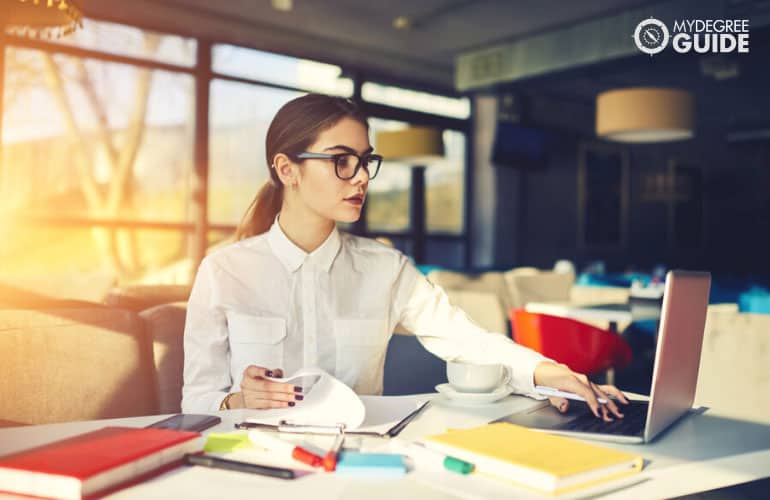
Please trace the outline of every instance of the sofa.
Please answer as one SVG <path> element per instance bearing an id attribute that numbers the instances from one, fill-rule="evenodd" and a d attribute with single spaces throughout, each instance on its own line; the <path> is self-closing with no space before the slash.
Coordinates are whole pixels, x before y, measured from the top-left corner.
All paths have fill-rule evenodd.
<path id="1" fill-rule="evenodd" d="M 161 305 L 139 312 L 115 308 L 96 303 L 62 301 L 49 303 L 43 308 L 0 308 L 0 350 L 2 358 L 0 365 L 0 419 L 8 424 L 37 424 L 79 420 L 180 412 L 183 359 L 182 340 L 185 311 L 183 303 Z"/>

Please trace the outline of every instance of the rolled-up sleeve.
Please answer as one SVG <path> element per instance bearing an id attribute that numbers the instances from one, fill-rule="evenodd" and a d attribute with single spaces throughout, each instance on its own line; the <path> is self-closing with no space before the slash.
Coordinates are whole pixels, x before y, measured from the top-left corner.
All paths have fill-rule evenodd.
<path id="1" fill-rule="evenodd" d="M 541 399 L 534 389 L 534 369 L 540 362 L 551 361 L 535 351 L 517 344 L 504 334 L 486 331 L 470 319 L 464 311 L 452 305 L 442 288 L 432 283 L 402 255 L 398 277 L 395 282 L 393 299 L 394 313 L 401 325 L 417 335 L 420 342 L 427 350 L 445 361 L 456 361 L 479 364 L 501 363 L 510 370 L 511 376 L 509 384 L 513 392 Z"/>
<path id="2" fill-rule="evenodd" d="M 186 413 L 218 411 L 222 400 L 228 393 L 232 384 L 229 367 L 230 363 L 230 354 L 226 319 L 223 311 L 216 302 L 216 291 L 215 266 L 208 259 L 204 259 L 199 268 L 188 302 L 184 334 L 184 379 L 182 403 L 182 411 Z"/>

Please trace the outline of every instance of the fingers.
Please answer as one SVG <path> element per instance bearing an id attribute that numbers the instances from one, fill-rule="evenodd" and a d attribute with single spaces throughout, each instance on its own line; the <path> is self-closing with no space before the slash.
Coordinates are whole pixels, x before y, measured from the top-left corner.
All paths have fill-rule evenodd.
<path id="1" fill-rule="evenodd" d="M 558 397 L 548 397 L 550 403 L 555 407 L 562 413 L 566 412 L 569 407 L 569 402 L 567 399 Z"/>
<path id="2" fill-rule="evenodd" d="M 267 377 L 277 377 L 276 372 L 280 372 L 282 375 L 282 370 L 280 369 L 271 370 L 266 368 L 254 365 L 249 365 L 244 371 L 244 377 L 254 378 Z"/>
<path id="3" fill-rule="evenodd" d="M 287 402 L 302 401 L 305 397 L 303 395 L 292 393 L 293 394 L 271 392 L 257 391 L 248 391 L 248 393 L 252 398 L 257 399 L 271 400 L 276 401 Z"/>
<path id="4" fill-rule="evenodd" d="M 619 389 L 612 385 L 600 385 L 599 388 L 604 391 L 604 392 L 613 396 L 624 404 L 629 404 L 629 402 L 625 395 Z"/>
<path id="5" fill-rule="evenodd" d="M 297 403 L 292 402 L 271 400 L 254 398 L 248 395 L 244 394 L 244 402 L 246 408 L 255 409 L 263 409 L 284 408 L 293 406 Z"/>
<path id="6" fill-rule="evenodd" d="M 264 377 L 282 377 L 284 372 L 280 369 L 269 369 L 262 367 L 251 365 L 246 368 L 240 385 L 244 400 L 244 406 L 248 408 L 262 409 L 273 408 L 281 408 L 295 406 L 297 401 L 303 400 L 302 387 L 274 381 Z"/>
<path id="7" fill-rule="evenodd" d="M 612 422 L 613 418 L 609 415 L 611 411 L 612 414 L 619 418 L 623 418 L 623 414 L 618 409 L 618 407 L 612 399 L 594 383 L 590 381 L 591 388 L 595 393 L 597 398 L 602 398 L 607 402 L 602 405 L 602 417 L 605 422 Z"/>
<path id="8" fill-rule="evenodd" d="M 584 382 L 579 374 L 574 374 L 575 376 L 570 378 L 563 389 L 579 395 L 583 397 L 594 415 L 598 418 L 600 418 L 600 412 L 603 418 L 604 414 L 602 411 L 603 406 L 598 402 L 597 397 L 589 381 Z"/>
<path id="9" fill-rule="evenodd" d="M 291 384 L 276 382 L 261 378 L 251 379 L 244 377 L 241 384 L 241 388 L 244 390 L 277 393 L 293 394 L 302 392 L 302 387 Z"/>

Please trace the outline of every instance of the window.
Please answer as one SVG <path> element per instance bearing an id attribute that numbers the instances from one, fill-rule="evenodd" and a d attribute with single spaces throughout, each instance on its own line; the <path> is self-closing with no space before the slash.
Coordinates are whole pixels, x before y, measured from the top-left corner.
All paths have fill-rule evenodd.
<path id="1" fill-rule="evenodd" d="M 213 52 L 212 60 L 214 73 L 233 76 L 290 87 L 307 91 L 349 97 L 353 95 L 353 83 L 351 79 L 342 77 L 342 69 L 338 66 L 230 45 L 215 45 Z"/>
<path id="2" fill-rule="evenodd" d="M 195 39 L 178 36 L 158 33 L 130 26 L 89 19 L 83 19 L 84 28 L 76 30 L 73 34 L 52 41 L 58 44 L 72 46 L 112 54 L 137 58 L 190 67 L 195 66 L 197 43 Z"/>
<path id="3" fill-rule="evenodd" d="M 193 169 L 195 140 L 208 140 L 207 216 L 209 245 L 229 237 L 268 175 L 264 147 L 266 131 L 277 110 L 287 101 L 310 91 L 351 98 L 355 85 L 340 66 L 223 44 L 212 44 L 211 68 L 199 67 L 198 46 L 209 42 L 86 18 L 83 29 L 60 40 L 34 41 L 8 34 L 0 39 L 4 65 L 0 171 L 0 284 L 46 294 L 100 301 L 114 283 L 188 283 L 195 266 L 190 256 L 193 231 L 193 214 L 198 214 L 191 190 L 197 180 Z M 470 100 L 369 82 L 362 85 L 363 99 L 389 107 L 388 119 L 371 118 L 372 144 L 377 130 L 406 127 L 410 123 L 435 123 L 444 129 L 445 157 L 428 167 L 425 180 L 426 228 L 444 242 L 462 245 L 466 138 L 461 130 L 470 114 Z M 369 234 L 386 233 L 404 250 L 425 246 L 425 239 L 410 233 L 411 165 L 388 161 L 370 187 L 366 213 Z M 203 139 L 195 125 L 196 88 L 208 88 L 209 135 Z"/>
<path id="4" fill-rule="evenodd" d="M 378 84 L 371 82 L 367 82 L 362 85 L 362 97 L 365 101 L 432 114 L 454 118 L 465 119 L 470 118 L 470 100 L 466 97 L 458 98 L 449 97 L 392 86 Z"/>
<path id="5" fill-rule="evenodd" d="M 626 150 L 611 145 L 581 145 L 579 156 L 578 191 L 578 234 L 579 246 L 583 248 L 610 249 L 622 248 L 626 243 L 628 208 L 629 179 L 628 154 Z"/>
<path id="6" fill-rule="evenodd" d="M 210 219 L 213 223 L 228 224 L 238 224 L 260 187 L 268 179 L 268 167 L 265 155 L 265 139 L 270 122 L 280 107 L 292 98 L 299 97 L 301 93 L 249 84 L 214 79 L 211 86 L 209 154 L 210 158 L 208 210 Z"/>
<path id="7" fill-rule="evenodd" d="M 443 136 L 445 154 L 442 160 L 432 163 L 426 170 L 426 225 L 428 232 L 452 233 L 457 234 L 462 233 L 464 216 L 465 159 L 465 134 L 457 131 L 445 130 Z"/>
<path id="8" fill-rule="evenodd" d="M 443 136 L 445 154 L 444 158 L 436 160 L 427 165 L 425 176 L 426 227 L 429 232 L 452 233 L 457 234 L 463 231 L 464 188 L 465 182 L 465 133 L 445 129 Z M 404 162 L 390 161 L 386 159 L 378 176 L 370 185 L 367 206 L 367 225 L 370 230 L 391 232 L 406 231 L 410 230 L 409 223 L 410 195 L 411 179 L 410 165 Z M 369 120 L 371 128 L 371 141 L 376 150 L 376 132 L 386 130 L 396 130 L 406 128 L 410 124 L 400 121 L 373 118 Z"/>
<path id="9" fill-rule="evenodd" d="M 366 216 L 368 229 L 374 231 L 396 232 L 409 230 L 409 192 L 411 181 L 411 175 L 408 164 L 385 160 L 376 178 L 370 183 L 367 198 Z M 397 130 L 408 127 L 407 123 L 399 121 L 370 118 L 370 142 L 377 152 L 376 135 L 378 131 L 391 130 Z"/>
<path id="10" fill-rule="evenodd" d="M 63 297 L 100 300 L 115 280 L 148 279 L 187 255 L 185 232 L 157 226 L 181 227 L 189 220 L 194 121 L 193 104 L 194 77 L 186 72 L 174 72 L 113 62 L 110 56 L 74 56 L 25 47 L 27 41 L 6 36 L 4 50 L 2 162 L 0 173 L 0 259 L 0 283 Z M 73 40 L 64 39 L 61 43 L 98 50 L 108 47 L 136 57 L 188 65 L 193 64 L 195 41 L 114 25 L 115 31 L 89 31 L 106 24 L 88 22 Z M 113 43 L 107 33 L 121 33 L 137 43 L 145 40 L 142 51 L 132 49 L 130 43 Z M 107 221 L 106 225 L 92 226 L 89 220 Z"/>
<path id="11" fill-rule="evenodd" d="M 62 215 L 176 221 L 187 220 L 188 177 L 191 170 L 192 135 L 192 99 L 193 79 L 189 75 L 141 68 L 117 63 L 52 54 L 37 50 L 9 47 L 5 51 L 6 82 L 4 95 L 2 143 L 3 167 L 0 203 L 3 209 L 38 215 Z M 128 174 L 122 177 L 116 173 L 124 168 Z"/>

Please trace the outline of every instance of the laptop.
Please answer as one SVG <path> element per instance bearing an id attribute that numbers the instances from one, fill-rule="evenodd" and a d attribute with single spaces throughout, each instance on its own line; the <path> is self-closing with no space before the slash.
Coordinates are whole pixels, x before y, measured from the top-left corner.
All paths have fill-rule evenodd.
<path id="1" fill-rule="evenodd" d="M 497 422 L 508 422 L 554 433 L 622 443 L 648 443 L 690 410 L 694 399 L 698 375 L 710 285 L 710 274 L 705 272 L 671 271 L 666 276 L 664 295 L 659 326 L 650 397 L 648 401 L 631 400 L 629 405 L 617 404 L 624 415 L 623 419 L 615 418 L 613 422 L 605 422 L 592 414 L 587 404 L 577 401 L 570 401 L 570 409 L 563 415 L 550 404 L 540 406 L 501 418 Z"/>

